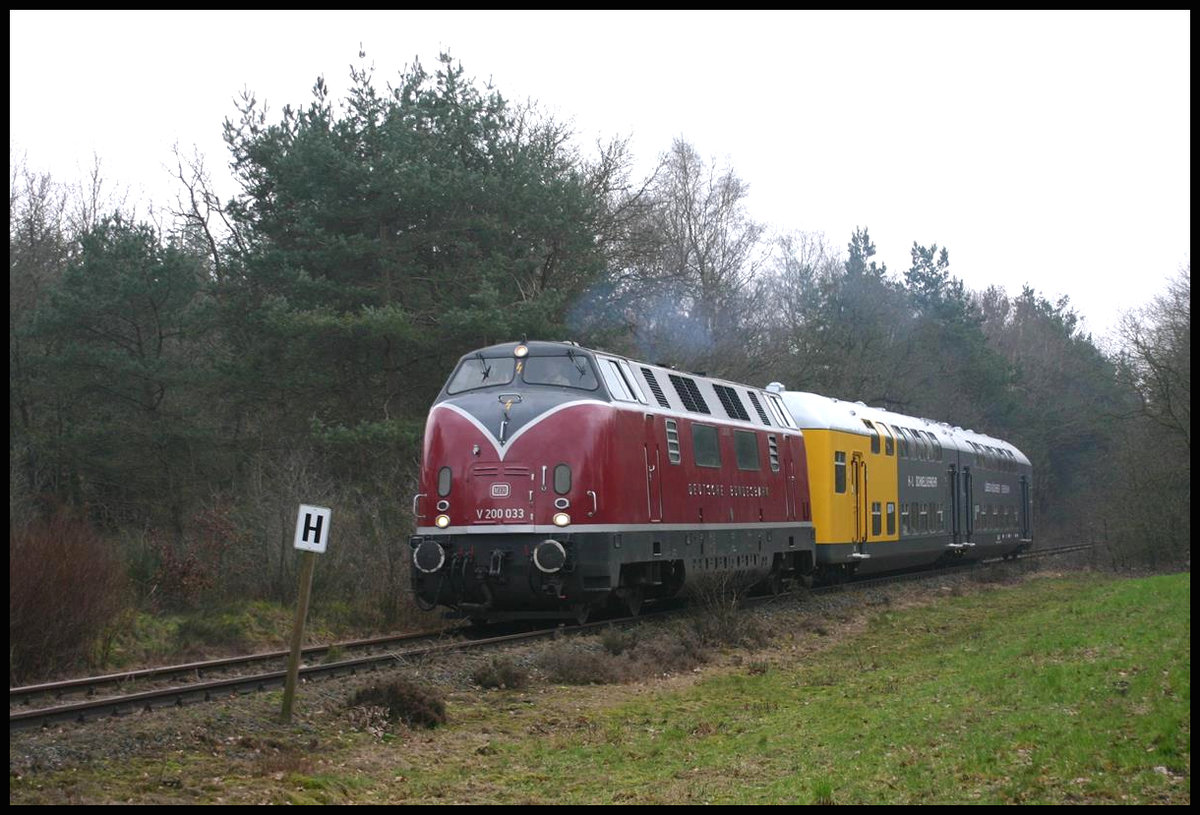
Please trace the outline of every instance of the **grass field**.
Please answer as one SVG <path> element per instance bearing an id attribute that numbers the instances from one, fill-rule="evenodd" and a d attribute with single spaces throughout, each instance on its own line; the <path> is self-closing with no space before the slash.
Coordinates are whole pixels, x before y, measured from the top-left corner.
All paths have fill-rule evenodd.
<path id="1" fill-rule="evenodd" d="M 382 733 L 352 732 L 332 708 L 269 735 L 275 750 L 251 756 L 220 748 L 221 734 L 179 752 L 169 773 L 158 769 L 163 759 L 102 760 L 66 771 L 10 776 L 10 803 L 188 802 L 471 803 L 832 803 L 836 804 L 1069 803 L 1190 803 L 1190 574 L 1133 579 L 1087 576 L 1028 579 L 1017 585 L 989 586 L 911 608 L 889 603 L 859 608 L 831 623 L 809 620 L 778 628 L 773 644 L 759 651 L 730 653 L 694 676 L 613 686 L 551 686 L 450 695 L 449 724 L 433 731 Z M 222 720 L 207 713 L 210 728 Z"/>

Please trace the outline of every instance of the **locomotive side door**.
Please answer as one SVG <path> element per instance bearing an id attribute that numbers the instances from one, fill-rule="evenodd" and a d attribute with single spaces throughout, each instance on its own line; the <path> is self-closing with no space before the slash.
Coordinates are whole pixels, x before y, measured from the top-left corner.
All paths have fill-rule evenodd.
<path id="1" fill-rule="evenodd" d="M 648 505 L 648 517 L 651 522 L 662 522 L 661 455 L 659 443 L 656 434 L 656 424 L 654 414 L 644 414 L 644 457 L 647 501 Z"/>
<path id="2" fill-rule="evenodd" d="M 800 517 L 798 505 L 798 496 L 797 481 L 795 471 L 795 455 L 792 443 L 785 443 L 784 447 L 785 451 L 786 471 L 785 505 L 788 519 L 795 520 Z"/>

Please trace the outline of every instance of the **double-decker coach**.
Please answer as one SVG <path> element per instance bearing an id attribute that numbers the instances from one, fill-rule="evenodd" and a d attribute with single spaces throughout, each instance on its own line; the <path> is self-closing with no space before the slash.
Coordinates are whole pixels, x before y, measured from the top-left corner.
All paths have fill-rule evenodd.
<path id="1" fill-rule="evenodd" d="M 882 571 L 932 563 L 944 558 L 1014 556 L 1032 541 L 1031 506 L 1032 470 L 1029 459 L 1013 445 L 999 439 L 959 427 L 806 392 L 786 391 L 780 383 L 772 383 L 766 390 L 780 396 L 795 423 L 804 432 L 812 500 L 818 575 L 837 578 L 859 571 Z"/>

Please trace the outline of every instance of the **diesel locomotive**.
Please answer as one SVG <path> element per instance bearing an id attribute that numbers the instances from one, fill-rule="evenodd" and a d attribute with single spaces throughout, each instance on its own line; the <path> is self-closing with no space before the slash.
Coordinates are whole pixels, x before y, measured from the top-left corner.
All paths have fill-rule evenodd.
<path id="1" fill-rule="evenodd" d="M 636 614 L 644 601 L 672 597 L 699 576 L 735 574 L 779 590 L 788 581 L 844 577 L 857 571 L 895 569 L 945 558 L 1013 554 L 1031 542 L 1029 460 L 1010 444 L 968 430 L 771 385 L 762 389 L 560 342 L 520 342 L 486 347 L 463 356 L 430 409 L 425 431 L 418 493 L 413 498 L 412 585 L 417 601 L 430 610 L 440 605 L 479 622 L 543 617 L 582 620 L 604 606 Z"/>

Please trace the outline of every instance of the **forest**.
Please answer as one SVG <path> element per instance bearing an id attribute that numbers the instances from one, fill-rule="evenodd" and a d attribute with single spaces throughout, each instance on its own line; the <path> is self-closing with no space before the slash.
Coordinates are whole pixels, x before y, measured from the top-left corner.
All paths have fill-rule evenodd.
<path id="1" fill-rule="evenodd" d="M 72 189 L 15 161 L 10 164 L 10 683 L 90 665 L 130 614 L 212 609 L 239 600 L 291 603 L 296 593 L 295 516 L 300 502 L 333 508 L 333 533 L 315 575 L 314 602 L 338 605 L 353 625 L 397 626 L 414 616 L 407 578 L 410 513 L 426 412 L 459 356 L 477 347 L 520 338 L 564 340 L 761 386 L 771 382 L 968 427 L 1015 443 L 1034 463 L 1036 537 L 1042 542 L 1091 541 L 1105 568 L 1158 571 L 1190 567 L 1190 266 L 1178 270 L 1168 289 L 1127 315 L 1111 348 L 1100 349 L 1065 299 L 1052 303 L 1030 285 L 1013 298 L 999 285 L 973 292 L 952 273 L 950 247 L 912 243 L 909 269 L 878 264 L 867 224 L 836 240 L 802 231 L 774 234 L 747 215 L 748 187 L 731 168 L 703 158 L 683 137 L 665 147 L 652 173 L 636 178 L 629 141 L 617 139 L 583 148 L 570 128 L 528 103 L 516 106 L 444 55 L 431 71 L 416 63 L 384 87 L 367 69 L 352 68 L 349 94 L 335 101 L 318 78 L 309 104 L 270 116 L 247 91 L 223 126 L 239 189 L 228 201 L 218 197 L 199 157 L 177 155 L 179 206 L 142 219 L 105 197 L 99 170 L 87 189 Z"/>

